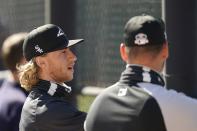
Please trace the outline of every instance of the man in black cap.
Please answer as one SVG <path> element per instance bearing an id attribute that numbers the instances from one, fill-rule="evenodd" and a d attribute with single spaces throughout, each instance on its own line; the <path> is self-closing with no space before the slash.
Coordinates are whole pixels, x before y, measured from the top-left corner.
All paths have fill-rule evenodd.
<path id="1" fill-rule="evenodd" d="M 22 111 L 20 123 L 20 131 L 83 131 L 83 123 L 85 119 L 86 114 L 77 110 L 73 105 L 68 102 L 67 97 L 69 97 L 72 88 L 63 83 L 73 80 L 74 66 L 77 58 L 69 48 L 74 45 L 83 41 L 83 39 L 72 40 L 68 40 L 68 39 L 60 27 L 52 24 L 48 24 L 37 28 L 30 32 L 26 38 L 23 45 L 23 53 L 28 63 L 19 67 L 20 75 L 20 80 L 21 86 L 30 92 L 30 93 L 25 102 Z"/>
<path id="2" fill-rule="evenodd" d="M 173 90 L 167 90 L 165 87 L 165 82 L 161 75 L 163 71 L 164 64 L 168 56 L 168 44 L 165 31 L 165 26 L 162 20 L 149 15 L 139 15 L 141 16 L 136 16 L 130 19 L 125 26 L 125 32 L 124 34 L 125 42 L 120 45 L 120 51 L 122 59 L 127 63 L 126 69 L 122 74 L 119 81 L 105 90 L 98 96 L 90 107 L 84 127 L 85 127 L 85 131 L 196 131 L 197 127 L 197 101 Z"/>

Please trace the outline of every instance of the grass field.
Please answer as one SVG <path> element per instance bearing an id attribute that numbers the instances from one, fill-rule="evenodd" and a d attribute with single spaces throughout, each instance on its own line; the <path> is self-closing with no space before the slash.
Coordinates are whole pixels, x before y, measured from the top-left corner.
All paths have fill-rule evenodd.
<path id="1" fill-rule="evenodd" d="M 79 110 L 86 112 L 87 112 L 90 106 L 95 98 L 95 96 L 80 95 L 78 95 L 77 98 L 78 102 L 78 106 Z"/>

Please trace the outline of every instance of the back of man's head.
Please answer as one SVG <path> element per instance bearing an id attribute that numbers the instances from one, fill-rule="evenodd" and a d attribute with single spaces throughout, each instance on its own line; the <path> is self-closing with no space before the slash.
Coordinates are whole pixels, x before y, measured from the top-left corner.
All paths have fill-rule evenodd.
<path id="1" fill-rule="evenodd" d="M 124 32 L 125 44 L 130 47 L 133 46 L 141 46 L 156 45 L 163 44 L 166 40 L 165 26 L 163 21 L 161 19 L 148 15 L 139 15 L 141 16 L 137 16 L 133 17 L 126 23 Z"/>
<path id="2" fill-rule="evenodd" d="M 165 31 L 165 26 L 164 22 L 160 19 L 149 15 L 141 15 L 133 17 L 126 23 L 125 27 L 124 32 L 125 45 L 130 48 L 131 48 L 131 51 L 132 55 L 137 55 L 142 53 L 147 52 L 154 54 L 158 53 L 161 49 L 163 44 L 166 43 L 167 39 Z"/>
<path id="3" fill-rule="evenodd" d="M 24 56 L 23 58 L 23 53 L 22 49 L 24 40 L 27 35 L 27 33 L 23 32 L 19 33 L 17 33 L 10 36 L 3 42 L 2 51 L 2 55 L 3 61 L 5 65 L 8 69 L 12 71 L 16 71 L 16 65 L 20 63 L 23 60 Z"/>

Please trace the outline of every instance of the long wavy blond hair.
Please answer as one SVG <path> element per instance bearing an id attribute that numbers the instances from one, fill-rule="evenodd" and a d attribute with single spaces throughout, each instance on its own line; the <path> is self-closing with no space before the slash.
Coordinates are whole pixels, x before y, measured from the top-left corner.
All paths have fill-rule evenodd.
<path id="1" fill-rule="evenodd" d="M 38 68 L 39 68 L 36 63 L 34 59 L 32 59 L 32 60 L 25 64 L 26 65 L 21 65 L 17 66 L 17 68 L 19 72 L 19 80 L 21 85 L 24 89 L 28 91 L 32 89 L 32 86 L 36 84 L 39 80 L 38 75 Z"/>

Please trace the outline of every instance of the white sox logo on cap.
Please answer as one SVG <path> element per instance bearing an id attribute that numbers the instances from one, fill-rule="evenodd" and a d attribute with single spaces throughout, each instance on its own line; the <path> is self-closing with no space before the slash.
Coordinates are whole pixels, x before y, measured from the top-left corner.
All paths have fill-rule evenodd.
<path id="1" fill-rule="evenodd" d="M 36 52 L 43 53 L 43 51 L 37 44 L 35 47 Z"/>
<path id="2" fill-rule="evenodd" d="M 65 34 L 64 33 L 59 27 L 59 30 L 57 36 L 58 37 Z"/>

